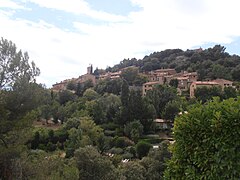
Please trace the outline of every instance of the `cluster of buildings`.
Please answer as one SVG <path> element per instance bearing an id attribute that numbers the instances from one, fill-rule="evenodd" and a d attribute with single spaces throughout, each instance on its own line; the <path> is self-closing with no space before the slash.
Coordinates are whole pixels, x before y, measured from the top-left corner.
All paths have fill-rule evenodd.
<path id="1" fill-rule="evenodd" d="M 109 79 L 113 79 L 120 78 L 121 72 L 121 71 L 116 72 L 112 73 L 113 72 L 108 72 L 104 74 L 102 74 L 97 76 L 93 74 L 93 68 L 91 64 L 88 68 L 87 66 L 87 73 L 78 77 L 79 78 L 73 78 L 64 80 L 59 83 L 53 84 L 52 90 L 57 92 L 62 90 L 66 90 L 67 88 L 68 83 L 70 83 L 71 82 L 76 84 L 81 83 L 79 84 L 85 83 L 85 82 L 90 80 L 93 84 L 94 86 L 100 80 Z"/>
<path id="2" fill-rule="evenodd" d="M 177 73 L 175 69 L 158 69 L 153 71 L 152 71 L 145 73 L 144 73 L 148 78 L 148 82 L 143 84 L 142 88 L 142 92 L 143 96 L 145 96 L 147 92 L 147 91 L 152 90 L 154 86 L 159 85 L 168 84 L 173 80 L 178 81 L 177 86 L 178 94 L 180 95 L 185 92 L 189 92 L 190 99 L 194 97 L 195 90 L 200 87 L 212 87 L 217 86 L 222 88 L 223 89 L 226 87 L 231 87 L 233 86 L 233 82 L 228 80 L 222 79 L 218 79 L 210 81 L 197 81 L 198 77 L 197 72 L 190 72 L 183 71 L 179 73 Z M 90 80 L 95 85 L 99 80 L 120 78 L 121 76 L 122 71 L 114 72 L 107 72 L 104 74 L 97 75 L 97 76 L 93 74 L 93 68 L 91 64 L 87 69 L 87 73 L 76 78 L 68 79 L 60 82 L 53 85 L 52 90 L 57 91 L 66 90 L 67 88 L 68 83 L 72 82 L 76 84 L 79 83 L 83 83 Z"/>
<path id="3" fill-rule="evenodd" d="M 233 87 L 233 82 L 228 80 L 222 79 L 218 79 L 210 81 L 197 81 L 198 77 L 197 72 L 193 72 L 189 73 L 184 71 L 180 73 L 176 73 L 175 69 L 157 69 L 159 70 L 151 71 L 148 75 L 149 82 L 145 83 L 142 88 L 143 94 L 145 96 L 148 90 L 152 90 L 154 86 L 158 85 L 169 84 L 171 80 L 175 79 L 178 83 L 177 89 L 178 91 L 179 96 L 180 95 L 184 92 L 189 92 L 190 99 L 195 97 L 195 90 L 198 88 L 205 87 L 209 88 L 214 87 L 219 87 L 223 90 L 226 87 Z"/>
<path id="4" fill-rule="evenodd" d="M 174 79 L 178 81 L 178 86 L 177 88 L 180 95 L 184 92 L 188 91 L 189 87 L 190 87 L 191 83 L 196 82 L 198 77 L 197 74 L 197 72 L 193 72 L 189 73 L 185 71 L 178 73 L 174 70 L 176 69 L 157 69 L 159 70 L 152 71 L 147 74 L 148 76 L 149 82 L 143 84 L 143 95 L 146 95 L 147 91 L 153 89 L 154 86 L 160 84 L 160 85 L 167 84 L 168 84 L 172 81 L 170 80 L 174 80 Z"/>

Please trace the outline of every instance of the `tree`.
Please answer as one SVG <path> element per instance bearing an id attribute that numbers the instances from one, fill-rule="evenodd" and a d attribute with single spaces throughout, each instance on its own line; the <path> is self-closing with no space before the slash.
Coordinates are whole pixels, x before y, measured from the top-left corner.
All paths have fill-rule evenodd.
<path id="1" fill-rule="evenodd" d="M 130 122 L 125 125 L 124 127 L 124 131 L 125 135 L 126 135 L 131 138 L 134 142 L 137 142 L 140 137 L 142 136 L 143 130 L 143 126 L 140 122 L 140 121 L 135 120 L 135 121 Z"/>
<path id="2" fill-rule="evenodd" d="M 119 124 L 123 125 L 124 124 L 129 121 L 130 121 L 129 116 L 129 108 L 128 110 L 129 104 L 129 86 L 126 80 L 124 80 L 122 85 L 121 92 L 121 97 L 122 107 L 120 109 L 120 113 Z"/>
<path id="3" fill-rule="evenodd" d="M 149 151 L 152 147 L 153 146 L 149 143 L 144 141 L 139 141 L 136 146 L 136 149 L 138 156 L 140 159 L 144 157 L 145 155 L 146 157 Z"/>
<path id="4" fill-rule="evenodd" d="M 74 81 L 70 81 L 69 83 L 68 81 L 67 88 L 69 90 L 76 90 L 77 86 L 75 82 Z"/>
<path id="5" fill-rule="evenodd" d="M 95 91 L 92 89 L 88 89 L 84 92 L 83 97 L 85 98 L 89 101 L 97 99 L 99 96 L 99 94 Z"/>
<path id="6" fill-rule="evenodd" d="M 82 137 L 81 144 L 82 146 L 89 145 L 97 145 L 99 137 L 103 134 L 103 130 L 100 126 L 96 125 L 92 119 L 88 117 L 84 117 L 80 118 L 80 124 L 79 128 L 81 129 L 82 133 Z"/>
<path id="7" fill-rule="evenodd" d="M 105 179 L 116 179 L 114 171 L 115 171 L 115 169 L 111 161 L 104 156 L 100 156 L 102 155 L 93 147 L 89 146 L 86 147 L 78 149 L 75 153 L 75 155 L 77 166 L 79 170 L 79 175 L 80 179 L 86 180 L 90 179 L 94 180 Z"/>
<path id="8" fill-rule="evenodd" d="M 30 111 L 42 104 L 43 100 L 45 99 L 43 95 L 45 91 L 42 86 L 35 84 L 35 77 L 39 75 L 40 71 L 35 65 L 34 62 L 29 63 L 29 57 L 27 53 L 22 53 L 21 50 L 17 51 L 16 45 L 10 41 L 3 39 L 0 40 L 0 110 L 1 114 L 0 121 L 0 152 L 1 150 L 0 159 L 0 179 L 15 179 L 21 176 L 22 169 L 20 163 L 20 154 L 23 152 L 24 146 L 28 138 L 28 129 L 31 125 L 33 120 L 36 119 L 36 113 Z"/>
<path id="9" fill-rule="evenodd" d="M 161 117 L 162 112 L 164 109 L 167 103 L 171 101 L 176 100 L 178 98 L 176 89 L 175 88 L 164 85 L 159 85 L 155 87 L 154 86 L 153 90 L 147 92 L 146 98 L 147 98 L 150 103 L 154 106 L 157 113 L 157 116 Z"/>
<path id="10" fill-rule="evenodd" d="M 240 129 L 240 115 L 239 110 L 240 102 L 240 98 L 234 99 L 230 99 L 220 102 L 219 98 L 214 98 L 214 100 L 203 105 L 201 104 L 197 104 L 190 109 L 189 108 L 188 114 L 184 114 L 175 118 L 174 130 L 173 128 L 175 143 L 173 144 L 172 151 L 173 155 L 168 165 L 165 175 L 165 179 L 219 179 L 221 175 L 221 179 L 239 179 L 240 175 L 240 165 L 238 161 L 235 160 L 240 157 L 240 153 L 238 150 L 240 147 L 239 135 Z"/>
<path id="11" fill-rule="evenodd" d="M 35 77 L 39 75 L 40 71 L 36 66 L 34 62 L 29 63 L 29 57 L 27 52 L 23 53 L 20 49 L 18 52 L 16 45 L 11 41 L 1 38 L 0 43 L 0 89 L 4 88 L 3 87 L 7 88 L 11 88 L 14 84 L 20 80 L 24 79 L 28 82 L 33 82 L 35 81 Z"/>
<path id="12" fill-rule="evenodd" d="M 204 86 L 204 87 L 197 88 L 195 92 L 195 96 L 199 101 L 206 102 L 207 100 L 211 100 L 214 96 L 222 97 L 222 91 L 220 87 L 211 87 L 209 88 Z"/>
<path id="13" fill-rule="evenodd" d="M 169 151 L 168 152 L 169 143 L 170 145 L 169 141 L 165 140 L 160 144 L 158 148 L 154 149 L 151 149 L 148 154 L 148 156 L 142 158 L 142 159 L 140 162 L 140 163 L 146 170 L 146 175 L 145 173 L 146 179 L 153 180 L 163 179 L 163 175 L 165 170 L 167 166 L 167 161 L 170 159 L 171 155 Z"/>
<path id="14" fill-rule="evenodd" d="M 66 104 L 68 101 L 72 101 L 76 99 L 76 95 L 75 95 L 71 92 L 67 90 L 66 90 L 59 92 L 59 103 L 62 105 Z"/>
<path id="15" fill-rule="evenodd" d="M 121 89 L 121 101 L 123 106 L 126 107 L 128 106 L 129 100 L 129 86 L 126 80 L 123 80 L 123 83 Z"/>
<path id="16" fill-rule="evenodd" d="M 169 83 L 170 86 L 177 88 L 178 86 L 178 80 L 176 79 L 171 79 Z"/>
<path id="17" fill-rule="evenodd" d="M 238 65 L 238 66 L 233 69 L 232 69 L 231 73 L 233 80 L 238 81 L 240 81 L 240 65 Z"/>
<path id="18" fill-rule="evenodd" d="M 131 161 L 130 162 L 123 164 L 120 168 L 120 175 L 121 175 L 119 179 L 134 180 L 144 180 L 146 179 L 145 176 L 146 171 L 144 167 L 137 162 Z"/>
<path id="19" fill-rule="evenodd" d="M 231 87 L 225 87 L 223 93 L 223 98 L 225 99 L 232 98 L 236 98 L 237 96 L 237 92 L 235 88 Z"/>
<path id="20" fill-rule="evenodd" d="M 180 110 L 180 106 L 178 102 L 176 101 L 171 101 L 167 103 L 162 113 L 162 117 L 167 120 L 172 120 L 172 121 L 174 120 L 176 115 L 178 114 Z"/>

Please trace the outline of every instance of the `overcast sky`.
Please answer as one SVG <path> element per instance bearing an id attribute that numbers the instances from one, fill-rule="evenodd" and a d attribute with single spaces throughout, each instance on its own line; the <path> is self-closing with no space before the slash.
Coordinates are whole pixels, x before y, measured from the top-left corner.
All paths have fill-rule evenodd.
<path id="1" fill-rule="evenodd" d="M 216 44 L 221 44 L 225 46 L 230 54 L 240 54 L 240 25 L 239 21 L 240 13 L 240 0 L 0 0 L 0 37 L 11 40 L 16 44 L 18 48 L 28 52 L 31 60 L 35 62 L 42 72 L 37 82 L 46 84 L 49 88 L 53 84 L 67 78 L 76 77 L 86 73 L 86 67 L 91 63 L 94 68 L 105 68 L 118 63 L 125 58 L 141 58 L 155 51 L 161 51 L 166 49 L 179 48 L 183 50 L 202 47 L 205 48 L 211 47 Z"/>

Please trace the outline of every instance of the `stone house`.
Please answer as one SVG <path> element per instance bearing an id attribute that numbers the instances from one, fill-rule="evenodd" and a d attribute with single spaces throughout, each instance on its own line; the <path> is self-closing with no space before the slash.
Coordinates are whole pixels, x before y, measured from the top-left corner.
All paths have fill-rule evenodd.
<path id="1" fill-rule="evenodd" d="M 205 87 L 209 88 L 216 87 L 220 87 L 220 86 L 217 82 L 209 81 L 195 81 L 197 82 L 193 82 L 190 86 L 190 98 L 194 98 L 195 96 L 195 90 L 198 88 Z"/>

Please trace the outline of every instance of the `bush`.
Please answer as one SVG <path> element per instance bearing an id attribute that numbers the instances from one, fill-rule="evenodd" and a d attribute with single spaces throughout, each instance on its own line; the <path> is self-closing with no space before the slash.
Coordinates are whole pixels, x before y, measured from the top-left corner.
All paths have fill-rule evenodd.
<path id="1" fill-rule="evenodd" d="M 152 146 L 150 143 L 143 141 L 139 141 L 136 146 L 136 151 L 138 155 L 138 156 L 140 159 L 148 154 L 149 150 L 153 147 Z"/>
<path id="2" fill-rule="evenodd" d="M 110 130 L 115 131 L 117 127 L 118 128 L 120 126 L 114 123 L 110 122 L 111 123 L 107 123 L 100 125 L 102 129 L 103 128 L 105 130 Z"/>
<path id="3" fill-rule="evenodd" d="M 47 146 L 46 147 L 47 151 L 50 151 L 51 152 L 56 150 L 56 145 L 51 142 L 48 142 Z"/>
<path id="4" fill-rule="evenodd" d="M 126 152 L 128 153 L 124 153 L 122 156 L 122 159 L 131 159 L 135 156 L 133 154 Z"/>
<path id="5" fill-rule="evenodd" d="M 140 121 L 136 121 L 135 119 L 135 121 L 128 123 L 124 126 L 124 131 L 125 135 L 132 139 L 135 142 L 137 142 L 140 137 L 142 136 L 143 130 L 143 126 Z"/>
<path id="6" fill-rule="evenodd" d="M 180 116 L 176 118 L 174 128 L 174 134 L 175 142 L 172 149 L 173 153 L 173 156 L 170 162 L 167 170 L 165 174 L 167 179 L 239 179 L 240 175 L 240 162 L 236 159 L 240 159 L 240 143 L 239 139 L 240 135 L 240 96 L 236 99 L 229 99 L 222 102 L 215 98 L 213 101 L 203 105 L 201 103 L 194 106 L 188 111 L 189 113 Z"/>
<path id="7" fill-rule="evenodd" d="M 113 148 L 109 150 L 109 153 L 114 154 L 123 154 L 124 150 L 121 148 Z"/>
<path id="8" fill-rule="evenodd" d="M 124 137 L 115 137 L 113 141 L 113 143 L 111 143 L 112 145 L 117 147 L 124 148 L 128 146 L 130 146 L 134 145 L 134 142 L 129 139 L 130 138 Z"/>
<path id="9" fill-rule="evenodd" d="M 122 148 L 126 147 L 125 138 L 123 137 L 118 137 L 115 139 L 115 143 L 114 143 L 116 147 Z"/>
<path id="10" fill-rule="evenodd" d="M 116 131 L 109 130 L 105 130 L 104 133 L 106 136 L 110 136 L 114 137 L 116 133 L 114 132 Z"/>
<path id="11" fill-rule="evenodd" d="M 76 151 L 72 148 L 67 148 L 66 151 L 66 158 L 70 158 L 74 156 L 74 151 Z"/>

